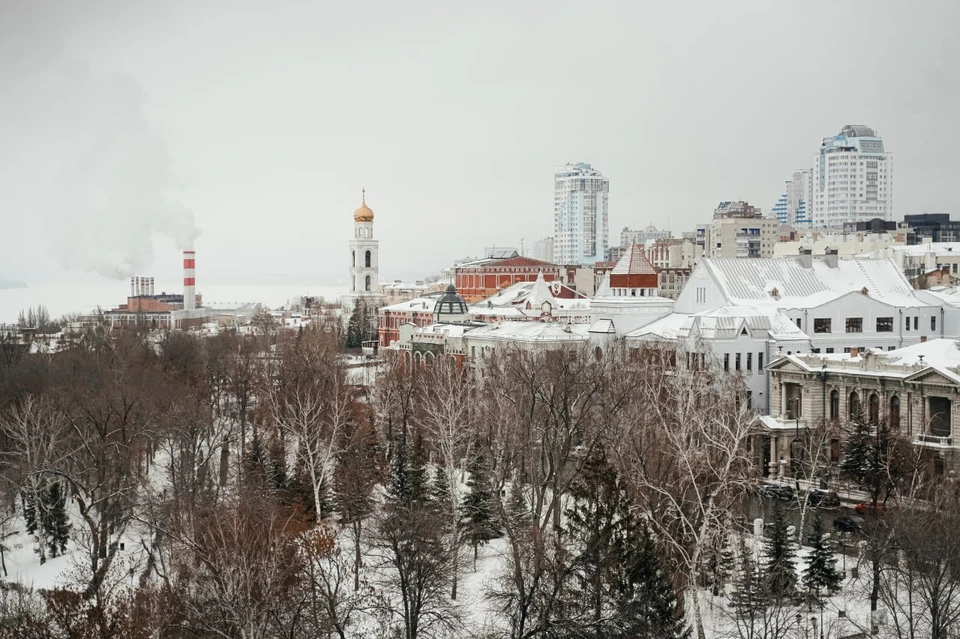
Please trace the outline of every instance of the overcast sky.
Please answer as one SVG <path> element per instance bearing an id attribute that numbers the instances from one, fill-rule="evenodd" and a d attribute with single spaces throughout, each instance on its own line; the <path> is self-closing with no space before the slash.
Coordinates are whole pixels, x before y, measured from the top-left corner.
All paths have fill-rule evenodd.
<path id="1" fill-rule="evenodd" d="M 895 214 L 928 211 L 960 212 L 960 128 L 955 124 L 960 90 L 960 3 L 955 0 L 615 2 L 75 2 L 4 1 L 0 6 L 0 277 L 36 281 L 141 274 L 177 278 L 177 245 L 191 242 L 197 226 L 198 279 L 228 283 L 278 281 L 345 284 L 353 213 L 365 186 L 381 245 L 381 280 L 421 277 L 487 246 L 528 244 L 552 232 L 552 173 L 566 162 L 589 161 L 610 179 L 611 243 L 617 243 L 621 227 L 652 224 L 679 232 L 707 219 L 719 200 L 743 198 L 769 212 L 792 170 L 810 167 L 821 140 L 850 122 L 876 127 L 895 156 Z"/>

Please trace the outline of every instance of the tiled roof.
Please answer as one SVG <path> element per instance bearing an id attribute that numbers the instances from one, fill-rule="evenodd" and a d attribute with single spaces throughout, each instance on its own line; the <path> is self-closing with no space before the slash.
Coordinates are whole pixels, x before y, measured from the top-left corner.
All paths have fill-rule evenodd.
<path id="1" fill-rule="evenodd" d="M 645 255 L 645 250 L 640 244 L 634 244 L 620 259 L 610 274 L 617 275 L 650 274 L 655 275 L 656 271 Z"/>

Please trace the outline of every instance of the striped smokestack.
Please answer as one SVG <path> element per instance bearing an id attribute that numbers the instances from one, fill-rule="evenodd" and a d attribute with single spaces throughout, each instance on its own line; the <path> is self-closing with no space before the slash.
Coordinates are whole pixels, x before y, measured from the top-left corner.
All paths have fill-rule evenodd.
<path id="1" fill-rule="evenodd" d="M 186 249 L 183 253 L 183 267 L 184 273 L 183 290 L 184 298 L 183 307 L 186 311 L 195 309 L 196 298 L 195 297 L 195 251 Z"/>

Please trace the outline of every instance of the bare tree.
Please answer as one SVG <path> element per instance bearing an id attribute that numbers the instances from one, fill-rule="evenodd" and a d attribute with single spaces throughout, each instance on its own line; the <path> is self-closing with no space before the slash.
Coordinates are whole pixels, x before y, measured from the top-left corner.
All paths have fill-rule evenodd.
<path id="1" fill-rule="evenodd" d="M 633 477 L 653 528 L 661 540 L 668 545 L 683 577 L 680 584 L 690 598 L 697 637 L 705 637 L 699 588 L 705 552 L 723 531 L 734 505 L 748 489 L 752 466 L 745 446 L 750 430 L 752 416 L 741 379 L 713 370 L 706 357 L 687 357 L 686 351 L 671 344 L 654 344 L 638 352 L 633 364 L 641 380 L 638 401 L 634 403 L 633 428 L 627 437 L 623 451 L 628 474 Z"/>
<path id="2" fill-rule="evenodd" d="M 12 468 L 15 477 L 14 481 L 23 495 L 25 501 L 29 501 L 35 510 L 34 517 L 36 521 L 42 521 L 46 504 L 41 493 L 63 454 L 63 442 L 67 429 L 67 422 L 48 400 L 27 395 L 21 403 L 0 414 L 0 433 L 6 439 L 8 448 L 0 452 L 0 462 Z M 42 526 L 37 526 L 38 548 L 41 564 L 46 560 L 47 544 Z"/>
<path id="3" fill-rule="evenodd" d="M 269 400 L 272 421 L 280 428 L 308 474 L 313 494 L 315 511 L 319 517 L 323 510 L 322 489 L 331 485 L 332 463 L 352 414 L 353 399 L 346 383 L 345 371 L 339 357 L 334 336 L 316 328 L 310 328 L 300 333 L 295 340 L 285 343 L 278 383 L 271 388 Z"/>
<path id="4" fill-rule="evenodd" d="M 462 542 L 460 505 L 463 499 L 462 478 L 463 461 L 470 456 L 475 437 L 469 425 L 470 389 L 468 378 L 453 359 L 441 358 L 430 366 L 425 383 L 425 396 L 423 404 L 423 421 L 426 432 L 438 453 L 438 467 L 445 477 L 449 498 L 445 504 L 438 504 L 445 520 L 446 538 L 453 568 L 451 598 L 457 599 L 459 552 Z"/>

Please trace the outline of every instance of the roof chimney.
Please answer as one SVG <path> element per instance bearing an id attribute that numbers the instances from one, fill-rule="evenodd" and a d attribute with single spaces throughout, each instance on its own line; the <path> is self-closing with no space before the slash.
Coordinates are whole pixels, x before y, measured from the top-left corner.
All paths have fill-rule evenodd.
<path id="1" fill-rule="evenodd" d="M 184 310 L 192 310 L 196 308 L 195 283 L 195 251 L 186 249 L 183 253 L 183 306 Z"/>
<path id="2" fill-rule="evenodd" d="M 800 247 L 799 252 L 799 261 L 801 266 L 808 269 L 812 267 L 812 249 L 808 247 Z"/>
<path id="3" fill-rule="evenodd" d="M 825 256 L 824 261 L 828 267 L 834 269 L 838 267 L 838 248 L 827 247 L 825 250 Z"/>

